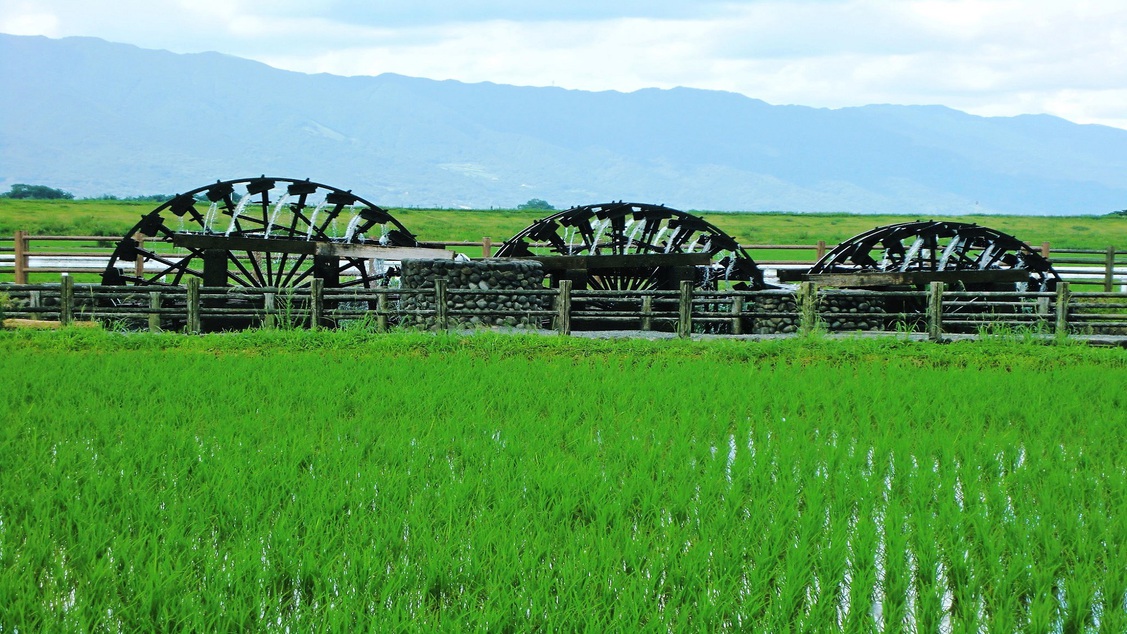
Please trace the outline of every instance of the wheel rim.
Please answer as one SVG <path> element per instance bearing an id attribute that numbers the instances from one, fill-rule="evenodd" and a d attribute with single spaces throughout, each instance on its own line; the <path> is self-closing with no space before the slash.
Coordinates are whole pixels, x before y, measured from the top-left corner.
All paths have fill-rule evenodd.
<path id="1" fill-rule="evenodd" d="M 715 288 L 719 282 L 740 283 L 754 289 L 765 288 L 762 272 L 735 239 L 701 218 L 665 206 L 621 201 L 575 207 L 537 221 L 506 241 L 498 250 L 497 257 L 530 257 L 538 254 L 563 256 L 636 255 L 654 255 L 707 253 L 713 264 L 698 267 L 694 285 L 699 288 Z M 662 266 L 625 266 L 601 271 L 588 279 L 591 288 L 609 290 L 648 290 L 661 286 Z M 531 243 L 544 243 L 546 247 L 536 247 Z"/>
<path id="2" fill-rule="evenodd" d="M 878 227 L 843 242 L 829 252 L 811 268 L 810 274 L 881 272 L 1018 270 L 1029 272 L 1028 281 L 1017 283 L 1031 290 L 1051 290 L 1060 279 L 1048 260 L 1013 236 L 985 227 L 969 223 L 926 221 L 918 221 Z"/>
<path id="3" fill-rule="evenodd" d="M 102 277 L 105 285 L 181 285 L 187 277 L 202 277 L 208 286 L 293 287 L 309 284 L 313 277 L 327 277 L 336 281 L 333 286 L 375 286 L 384 284 L 399 271 L 380 262 L 354 257 L 335 257 L 335 266 L 299 243 L 376 244 L 386 246 L 418 246 L 418 241 L 387 211 L 345 190 L 306 180 L 260 176 L 262 177 L 221 181 L 177 195 L 142 217 L 118 244 Z M 224 273 L 207 275 L 210 268 Z"/>

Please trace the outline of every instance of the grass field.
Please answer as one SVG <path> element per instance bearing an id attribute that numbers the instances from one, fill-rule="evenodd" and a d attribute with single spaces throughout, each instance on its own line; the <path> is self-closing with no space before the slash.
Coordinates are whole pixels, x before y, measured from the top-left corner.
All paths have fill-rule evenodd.
<path id="1" fill-rule="evenodd" d="M 1039 346 L 1003 341 L 937 346 L 898 341 L 602 342 L 547 337 L 275 332 L 189 338 L 67 330 L 50 333 L 0 332 L 0 631 L 530 631 L 534 630 L 1127 632 L 1127 470 L 1122 459 L 1127 352 L 1068 346 Z"/>
<path id="2" fill-rule="evenodd" d="M 36 201 L 0 199 L 0 236 L 9 236 L 16 230 L 25 230 L 37 235 L 101 235 L 120 237 L 157 204 L 116 201 Z M 735 213 L 691 212 L 700 215 L 745 244 L 815 244 L 819 239 L 834 244 L 877 226 L 925 218 L 918 216 L 774 213 Z M 1110 245 L 1127 250 L 1127 216 L 1016 217 L 1012 216 L 957 216 L 943 219 L 985 225 L 1014 235 L 1034 245 L 1049 241 L 1054 247 L 1103 249 Z M 487 235 L 499 243 L 550 212 L 490 210 L 439 210 L 393 209 L 392 214 L 423 241 L 476 241 Z"/>

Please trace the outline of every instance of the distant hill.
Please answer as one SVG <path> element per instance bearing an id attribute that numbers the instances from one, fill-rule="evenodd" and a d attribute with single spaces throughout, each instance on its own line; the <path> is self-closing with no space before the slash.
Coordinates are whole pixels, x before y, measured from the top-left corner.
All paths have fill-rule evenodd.
<path id="1" fill-rule="evenodd" d="M 733 93 L 687 89 L 596 92 L 426 80 L 389 74 L 373 77 L 310 75 L 278 70 L 259 63 L 214 53 L 182 55 L 85 38 L 0 37 L 0 192 L 15 183 L 45 184 L 85 196 L 183 191 L 217 180 L 263 174 L 308 178 L 347 189 L 386 206 L 511 207 L 535 197 L 560 207 L 619 199 L 661 203 L 684 209 L 834 211 L 939 214 L 952 213 L 1101 214 L 1127 207 L 1127 130 L 1079 124 L 1048 116 L 981 118 L 944 107 L 870 106 L 835 110 L 771 105 Z"/>

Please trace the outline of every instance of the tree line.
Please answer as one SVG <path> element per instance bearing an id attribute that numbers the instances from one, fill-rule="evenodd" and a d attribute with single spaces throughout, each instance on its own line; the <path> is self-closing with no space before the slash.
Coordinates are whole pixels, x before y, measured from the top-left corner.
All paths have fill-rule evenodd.
<path id="1" fill-rule="evenodd" d="M 64 190 L 43 185 L 21 184 L 12 184 L 8 192 L 0 193 L 0 199 L 58 200 L 75 200 L 74 194 Z M 155 194 L 120 197 L 108 194 L 86 200 L 97 200 L 139 202 L 163 202 L 175 196 L 167 194 Z"/>

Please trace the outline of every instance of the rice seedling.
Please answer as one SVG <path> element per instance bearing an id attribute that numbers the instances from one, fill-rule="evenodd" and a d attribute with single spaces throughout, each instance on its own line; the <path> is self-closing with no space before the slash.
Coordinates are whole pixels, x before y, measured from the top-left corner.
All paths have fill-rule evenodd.
<path id="1" fill-rule="evenodd" d="M 358 329 L 341 333 L 278 331 L 188 338 L 99 332 L 0 333 L 0 631 L 576 629 L 754 631 L 1120 631 L 1127 618 L 1123 504 L 1127 477 L 1119 454 L 1127 423 L 1122 411 L 1127 358 L 1122 351 L 993 342 L 927 347 L 901 341 L 599 342 L 534 337 L 379 335 Z"/>

